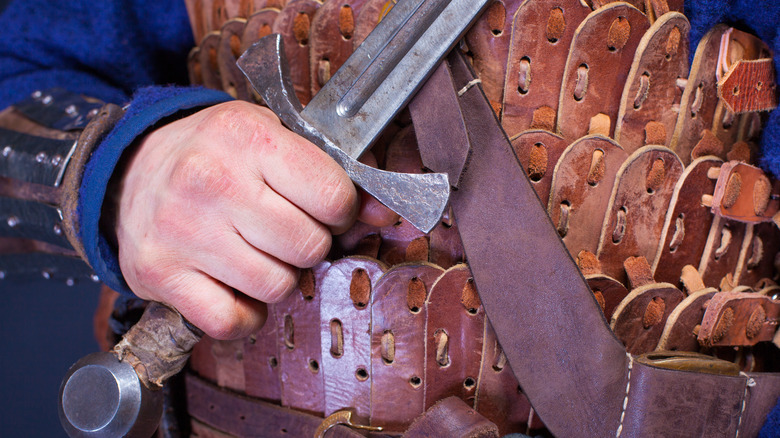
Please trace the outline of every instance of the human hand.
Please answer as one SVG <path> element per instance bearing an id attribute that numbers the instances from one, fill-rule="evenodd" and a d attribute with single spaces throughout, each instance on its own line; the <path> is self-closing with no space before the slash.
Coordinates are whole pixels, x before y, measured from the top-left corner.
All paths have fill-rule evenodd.
<path id="1" fill-rule="evenodd" d="M 394 222 L 396 216 L 367 195 L 360 196 L 344 171 L 318 147 L 284 128 L 271 110 L 243 102 L 230 102 L 206 109 L 157 129 L 142 139 L 129 163 L 120 186 L 116 224 L 120 267 L 129 286 L 140 298 L 168 303 L 208 335 L 218 339 L 233 339 L 248 335 L 263 325 L 267 312 L 265 303 L 277 302 L 289 294 L 297 284 L 298 268 L 311 267 L 323 260 L 330 249 L 331 236 L 349 228 L 358 216 L 366 222 L 378 225 Z"/>

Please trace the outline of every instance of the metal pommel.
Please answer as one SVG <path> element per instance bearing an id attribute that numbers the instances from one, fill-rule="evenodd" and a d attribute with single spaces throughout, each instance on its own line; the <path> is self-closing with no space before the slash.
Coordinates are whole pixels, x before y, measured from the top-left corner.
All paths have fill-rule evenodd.
<path id="1" fill-rule="evenodd" d="M 81 359 L 70 368 L 62 382 L 59 395 L 59 418 L 69 437 L 112 437 L 150 437 L 156 429 L 162 415 L 162 391 L 148 389 L 140 381 L 132 366 L 126 362 L 120 362 L 114 354 L 105 352 L 91 354 Z"/>

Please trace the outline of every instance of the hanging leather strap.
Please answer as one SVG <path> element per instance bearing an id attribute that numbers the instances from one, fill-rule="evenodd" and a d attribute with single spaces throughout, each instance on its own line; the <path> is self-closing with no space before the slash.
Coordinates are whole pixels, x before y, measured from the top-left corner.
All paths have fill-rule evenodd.
<path id="1" fill-rule="evenodd" d="M 442 138 L 451 138 L 449 144 L 470 143 L 470 153 L 451 201 L 466 253 L 481 300 L 517 379 L 537 412 L 553 434 L 561 436 L 718 436 L 755 436 L 780 394 L 780 376 L 772 374 L 743 374 L 732 376 L 677 371 L 658 366 L 653 356 L 635 358 L 628 354 L 607 326 L 599 306 L 577 267 L 567 251 L 512 151 L 511 146 L 479 86 L 473 86 L 474 76 L 460 54 L 454 54 L 441 67 L 448 74 L 436 74 L 425 84 L 441 93 L 459 93 L 459 107 L 426 107 L 425 101 L 415 101 L 411 108 L 416 131 L 440 129 L 439 119 L 450 117 L 463 117 L 469 138 L 452 138 L 458 131 L 438 131 Z M 426 162 L 433 172 L 442 170 Z"/>

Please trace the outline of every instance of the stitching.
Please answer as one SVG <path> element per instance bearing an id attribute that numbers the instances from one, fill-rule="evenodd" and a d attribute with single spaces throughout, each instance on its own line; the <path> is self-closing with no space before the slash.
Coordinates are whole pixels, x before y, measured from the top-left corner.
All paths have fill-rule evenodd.
<path id="1" fill-rule="evenodd" d="M 460 97 L 464 94 L 471 88 L 475 85 L 481 83 L 481 79 L 474 79 L 465 85 L 462 89 L 458 91 L 458 97 Z"/>
<path id="2" fill-rule="evenodd" d="M 627 381 L 625 395 L 622 406 L 622 411 L 620 417 L 620 422 L 616 432 L 616 438 L 620 438 L 622 431 L 624 418 L 625 416 L 628 401 L 630 386 L 631 378 L 631 374 L 633 366 L 633 357 L 630 353 L 626 353 L 629 360 L 628 366 Z"/>
<path id="3" fill-rule="evenodd" d="M 740 375 L 746 377 L 745 391 L 744 389 L 742 404 L 737 426 L 736 435 L 735 433 L 735 438 L 738 438 L 741 426 L 743 415 L 745 411 L 746 407 L 746 403 L 747 395 L 749 388 L 756 386 L 756 381 L 751 377 L 744 372 L 740 372 Z"/>

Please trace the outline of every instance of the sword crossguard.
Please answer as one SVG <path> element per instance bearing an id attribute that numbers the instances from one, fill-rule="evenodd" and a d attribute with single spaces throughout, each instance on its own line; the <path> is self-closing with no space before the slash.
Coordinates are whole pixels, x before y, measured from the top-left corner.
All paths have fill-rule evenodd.
<path id="1" fill-rule="evenodd" d="M 344 169 L 353 182 L 423 232 L 429 232 L 439 221 L 448 202 L 450 190 L 450 185 L 447 175 L 442 173 L 416 174 L 388 172 L 365 165 L 351 157 L 301 115 L 303 108 L 295 93 L 290 77 L 282 40 L 280 35 L 272 34 L 261 39 L 246 51 L 239 59 L 237 64 L 257 92 L 288 128 L 307 139 L 322 149 Z"/>

